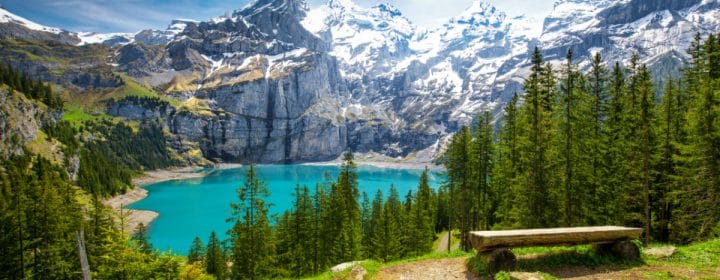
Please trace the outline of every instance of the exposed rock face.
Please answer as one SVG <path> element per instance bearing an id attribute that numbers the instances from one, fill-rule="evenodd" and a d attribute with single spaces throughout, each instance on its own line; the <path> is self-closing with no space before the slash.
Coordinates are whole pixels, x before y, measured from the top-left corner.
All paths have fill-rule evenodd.
<path id="1" fill-rule="evenodd" d="M 169 103 L 139 98 L 127 98 L 121 100 L 109 103 L 106 110 L 108 114 L 115 116 L 121 116 L 131 120 L 136 120 L 140 121 L 150 119 L 159 119 L 174 115 L 175 110 Z"/>
<path id="2" fill-rule="evenodd" d="M 52 120 L 52 116 L 48 114 L 43 106 L 29 100 L 22 95 L 22 93 L 16 92 L 12 93 L 4 88 L 0 88 L 0 159 L 5 159 L 10 156 L 15 155 L 19 155 L 23 153 L 23 147 L 29 143 L 38 139 L 42 126 Z"/>
<path id="3" fill-rule="evenodd" d="M 235 12 L 232 17 L 217 18 L 211 21 L 196 23 L 190 22 L 179 36 L 162 49 L 133 44 L 122 47 L 117 58 L 118 62 L 132 67 L 120 66 L 138 80 L 145 80 L 183 99 L 183 103 L 177 111 L 167 108 L 143 108 L 142 104 L 123 102 L 112 104 L 107 111 L 111 114 L 136 119 L 153 118 L 164 115 L 171 132 L 193 142 L 198 142 L 205 156 L 211 159 L 226 161 L 277 163 L 334 159 L 347 148 L 347 131 L 339 100 L 344 92 L 336 62 L 325 50 L 325 43 L 304 29 L 298 22 L 305 15 L 300 0 L 258 1 L 252 7 Z"/>

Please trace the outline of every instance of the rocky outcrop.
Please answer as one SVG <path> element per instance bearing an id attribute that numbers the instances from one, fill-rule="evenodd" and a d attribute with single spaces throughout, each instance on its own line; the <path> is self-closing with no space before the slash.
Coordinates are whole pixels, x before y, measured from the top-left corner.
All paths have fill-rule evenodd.
<path id="1" fill-rule="evenodd" d="M 0 87 L 0 159 L 5 159 L 10 156 L 23 154 L 23 148 L 29 143 L 38 140 L 41 130 L 44 125 L 52 120 L 52 115 L 48 114 L 44 105 L 31 101 L 24 97 L 22 93 L 16 92 L 8 89 L 4 87 Z"/>
<path id="2" fill-rule="evenodd" d="M 174 114 L 175 110 L 169 103 L 158 98 L 148 98 L 131 96 L 117 101 L 111 101 L 108 103 L 106 111 L 109 115 L 123 117 L 132 120 L 142 121 L 150 119 L 163 119 Z"/>

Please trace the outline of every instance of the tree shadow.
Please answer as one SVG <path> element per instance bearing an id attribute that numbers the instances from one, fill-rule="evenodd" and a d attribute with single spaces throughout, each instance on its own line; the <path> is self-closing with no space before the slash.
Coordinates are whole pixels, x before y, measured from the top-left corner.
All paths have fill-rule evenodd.
<path id="1" fill-rule="evenodd" d="M 543 272 L 560 278 L 579 277 L 614 272 L 644 265 L 641 260 L 634 261 L 621 258 L 613 254 L 597 250 L 591 250 L 584 252 L 570 251 L 525 255 L 518 258 L 517 271 L 536 272 Z"/>

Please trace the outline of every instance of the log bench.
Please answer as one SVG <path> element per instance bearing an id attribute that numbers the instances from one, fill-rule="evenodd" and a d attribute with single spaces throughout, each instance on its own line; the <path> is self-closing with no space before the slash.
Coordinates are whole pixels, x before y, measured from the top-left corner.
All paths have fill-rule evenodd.
<path id="1" fill-rule="evenodd" d="M 487 231 L 480 231 L 470 232 L 470 240 L 480 257 L 487 262 L 489 271 L 493 274 L 500 271 L 508 271 L 515 268 L 517 261 L 515 255 L 509 250 L 513 248 L 540 246 L 564 246 L 586 244 L 599 244 L 601 249 L 608 250 L 624 258 L 637 260 L 640 256 L 639 248 L 630 241 L 639 238 L 643 230 L 639 228 L 633 228 L 613 226 L 601 226 L 597 227 L 554 228 L 519 230 Z"/>

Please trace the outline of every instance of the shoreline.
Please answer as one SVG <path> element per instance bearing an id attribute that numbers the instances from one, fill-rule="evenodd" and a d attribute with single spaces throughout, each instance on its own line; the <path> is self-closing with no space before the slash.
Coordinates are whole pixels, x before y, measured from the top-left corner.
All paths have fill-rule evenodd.
<path id="1" fill-rule="evenodd" d="M 207 174 L 199 171 L 203 168 L 191 166 L 187 167 L 146 171 L 142 176 L 132 179 L 133 189 L 129 190 L 124 194 L 118 195 L 103 201 L 106 206 L 110 207 L 119 215 L 125 215 L 123 231 L 131 235 L 140 223 L 144 224 L 147 228 L 159 215 L 159 213 L 147 210 L 140 210 L 128 208 L 128 206 L 147 197 L 149 192 L 142 186 L 166 181 L 183 179 L 204 178 Z"/>
<path id="2" fill-rule="evenodd" d="M 444 170 L 445 168 L 443 166 L 430 163 L 399 162 L 370 161 L 360 160 L 355 160 L 355 165 L 360 166 L 365 165 L 379 168 L 398 169 L 418 170 L 422 170 L 426 168 L 432 171 Z M 330 166 L 339 165 L 343 162 L 340 160 L 331 160 L 333 161 L 318 162 L 302 163 L 298 163 L 302 165 L 313 166 Z"/>

